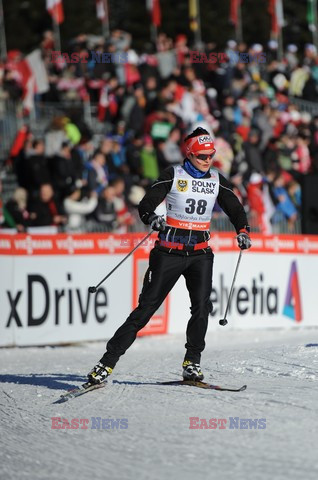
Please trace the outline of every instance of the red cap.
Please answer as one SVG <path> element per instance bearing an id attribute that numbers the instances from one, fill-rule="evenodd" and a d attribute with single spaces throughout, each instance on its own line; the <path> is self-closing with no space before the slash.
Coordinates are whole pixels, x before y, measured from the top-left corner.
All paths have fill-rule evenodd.
<path id="1" fill-rule="evenodd" d="M 204 134 L 188 139 L 185 143 L 187 155 L 191 153 L 196 154 L 201 151 L 201 152 L 204 151 L 208 154 L 214 154 L 216 151 L 214 143 L 211 136 L 208 134 Z"/>

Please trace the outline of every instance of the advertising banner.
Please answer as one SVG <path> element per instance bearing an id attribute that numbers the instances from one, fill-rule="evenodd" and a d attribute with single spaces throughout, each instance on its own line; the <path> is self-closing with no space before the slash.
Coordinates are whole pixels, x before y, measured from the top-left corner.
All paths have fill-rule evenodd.
<path id="1" fill-rule="evenodd" d="M 318 246 L 318 237 L 297 235 L 291 236 L 286 235 L 265 237 L 253 234 L 252 239 L 253 245 L 251 249 L 243 252 L 227 316 L 229 322 L 226 328 L 265 328 L 305 326 L 318 326 L 318 296 L 317 292 Z M 213 310 L 209 323 L 209 329 L 224 328 L 219 326 L 219 321 L 224 315 L 239 253 L 233 234 L 215 234 L 210 242 L 215 255 L 214 261 L 212 295 Z M 177 284 L 171 297 L 169 316 L 170 321 L 168 331 L 172 333 L 181 333 L 185 331 L 186 324 L 190 316 L 190 304 L 184 281 L 180 280 Z"/>
<path id="2" fill-rule="evenodd" d="M 88 294 L 88 287 L 96 284 L 124 258 L 146 234 L 123 235 L 107 234 L 69 235 L 10 235 L 0 234 L 0 346 L 18 345 L 22 346 L 59 344 L 90 340 L 108 339 L 138 304 L 144 276 L 148 266 L 148 257 L 156 237 L 155 233 L 125 261 L 99 289 L 96 294 Z M 250 328 L 308 326 L 318 326 L 318 301 L 316 276 L 318 269 L 318 236 L 276 236 L 266 237 L 252 235 L 253 248 L 243 253 L 228 313 L 229 328 Z M 219 328 L 218 321 L 224 314 L 239 252 L 234 233 L 212 235 L 211 245 L 215 254 L 212 293 L 213 312 L 210 318 L 210 329 Z M 139 335 L 170 333 L 184 333 L 190 314 L 190 304 L 184 281 L 182 277 L 163 304 Z"/>
<path id="3" fill-rule="evenodd" d="M 144 236 L 137 234 L 127 237 L 107 235 L 0 235 L 0 266 L 1 270 L 0 283 L 0 346 L 11 345 L 44 345 L 68 343 L 89 340 L 100 340 L 109 338 L 125 320 L 138 301 L 137 291 L 142 284 L 145 265 L 137 265 L 130 256 L 98 290 L 96 294 L 89 294 L 88 287 L 95 285 L 125 257 Z M 164 316 L 160 311 L 139 334 L 166 333 L 167 310 L 164 306 Z M 154 237 L 138 249 L 140 259 L 145 263 L 154 242 Z"/>

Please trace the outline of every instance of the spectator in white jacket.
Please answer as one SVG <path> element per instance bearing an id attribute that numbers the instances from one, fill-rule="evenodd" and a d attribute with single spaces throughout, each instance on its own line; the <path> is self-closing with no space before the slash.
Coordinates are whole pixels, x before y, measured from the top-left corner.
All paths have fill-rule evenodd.
<path id="1" fill-rule="evenodd" d="M 96 209 L 98 203 L 97 192 L 90 192 L 89 197 L 84 196 L 82 189 L 74 189 L 64 200 L 64 208 L 68 218 L 66 229 L 73 231 L 83 231 L 85 227 L 85 217 Z"/>

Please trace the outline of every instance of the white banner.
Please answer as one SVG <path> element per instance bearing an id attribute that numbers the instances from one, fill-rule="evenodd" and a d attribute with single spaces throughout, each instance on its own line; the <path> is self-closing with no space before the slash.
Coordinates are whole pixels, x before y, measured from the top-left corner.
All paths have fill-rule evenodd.
<path id="1" fill-rule="evenodd" d="M 22 346 L 60 344 L 81 341 L 106 339 L 111 337 L 137 304 L 150 250 L 155 239 L 155 234 L 133 253 L 100 288 L 96 294 L 88 294 L 88 287 L 95 285 L 124 258 L 145 234 L 135 234 L 123 236 L 110 234 L 68 235 L 16 235 L 0 234 L 0 346 Z M 243 253 L 227 317 L 229 324 L 226 328 L 258 328 L 318 326 L 318 299 L 316 278 L 318 269 L 318 236 L 279 236 L 265 237 L 253 235 L 253 249 Z M 211 299 L 214 309 L 210 319 L 209 329 L 221 328 L 218 322 L 224 315 L 239 251 L 233 234 L 215 234 L 210 242 L 215 254 L 213 284 Z M 189 297 L 182 277 L 171 292 L 169 300 L 164 303 L 140 334 L 144 335 L 166 333 L 185 333 L 187 323 L 190 317 L 190 306 Z"/>
<path id="2" fill-rule="evenodd" d="M 255 253 L 251 250 L 243 253 L 237 276 L 227 317 L 229 323 L 226 328 L 255 328 L 309 326 L 318 326 L 318 300 L 317 287 L 318 255 L 312 255 Z M 218 322 L 224 315 L 239 253 L 226 252 L 216 252 L 214 263 L 213 286 L 211 299 L 213 304 L 213 313 L 210 318 L 209 329 L 220 328 Z M 184 281 L 179 281 L 171 298 L 169 332 L 180 333 L 185 331 L 187 321 L 190 317 L 190 304 Z"/>
<path id="3" fill-rule="evenodd" d="M 60 256 L 15 257 L 13 271 L 10 276 L 12 260 L 8 258 L 1 258 L 1 270 L 9 273 L 1 276 L 0 283 L 1 326 L 0 331 L 0 345 L 43 345 L 74 342 L 84 340 L 102 340 L 110 337 L 130 313 L 132 302 L 132 263 L 127 260 L 95 294 L 88 294 L 88 287 L 97 283 L 122 259 L 124 255 L 90 256 L 71 256 L 67 258 Z"/>

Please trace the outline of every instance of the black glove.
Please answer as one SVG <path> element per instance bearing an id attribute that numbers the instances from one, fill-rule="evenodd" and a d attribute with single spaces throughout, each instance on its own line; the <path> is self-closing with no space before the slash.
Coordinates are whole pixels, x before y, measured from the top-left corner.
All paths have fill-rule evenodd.
<path id="1" fill-rule="evenodd" d="M 252 245 L 252 243 L 247 231 L 240 231 L 240 233 L 236 236 L 238 245 L 241 250 L 249 249 Z"/>
<path id="2" fill-rule="evenodd" d="M 148 223 L 151 227 L 152 230 L 159 231 L 164 231 L 166 227 L 166 223 L 163 217 L 161 216 L 159 216 L 154 213 L 150 215 L 149 214 Z"/>

